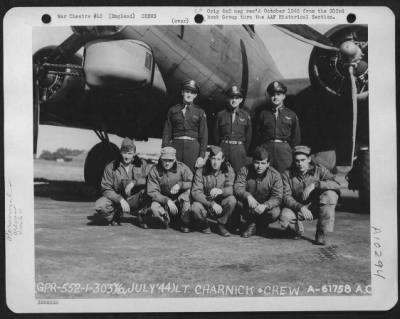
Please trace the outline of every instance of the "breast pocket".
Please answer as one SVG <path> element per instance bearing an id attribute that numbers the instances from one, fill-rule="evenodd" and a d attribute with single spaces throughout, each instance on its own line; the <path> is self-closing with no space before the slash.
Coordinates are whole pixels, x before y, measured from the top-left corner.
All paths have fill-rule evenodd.
<path id="1" fill-rule="evenodd" d="M 183 115 L 181 111 L 176 111 L 171 114 L 171 120 L 174 125 L 183 124 L 184 120 Z"/>

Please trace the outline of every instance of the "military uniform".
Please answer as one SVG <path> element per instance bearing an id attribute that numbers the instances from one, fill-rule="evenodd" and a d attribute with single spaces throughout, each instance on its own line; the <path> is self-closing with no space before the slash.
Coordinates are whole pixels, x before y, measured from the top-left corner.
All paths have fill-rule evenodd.
<path id="1" fill-rule="evenodd" d="M 318 164 L 310 163 L 309 169 L 305 174 L 301 174 L 294 168 L 286 170 L 282 175 L 284 188 L 283 203 L 283 207 L 280 218 L 280 222 L 283 229 L 288 227 L 294 231 L 298 231 L 297 222 L 305 219 L 300 210 L 303 206 L 307 206 L 316 219 L 318 218 L 316 238 L 320 234 L 324 234 L 328 232 L 332 232 L 334 228 L 335 208 L 338 201 L 340 190 L 340 184 L 336 179 L 334 175 L 329 172 L 326 168 Z M 315 185 L 315 189 L 311 193 L 307 199 L 303 200 L 302 196 L 304 189 L 312 183 Z"/>
<path id="2" fill-rule="evenodd" d="M 271 165 L 280 172 L 281 172 L 290 167 L 293 161 L 293 153 L 292 148 L 300 143 L 301 138 L 299 121 L 297 116 L 294 112 L 283 105 L 283 106 L 274 109 L 272 108 L 263 110 L 260 114 L 256 131 L 258 134 L 258 143 L 263 145 L 267 149 L 271 156 Z M 273 82 L 267 89 L 270 94 L 277 92 L 286 93 L 286 88 L 280 82 Z"/>
<path id="3" fill-rule="evenodd" d="M 247 111 L 240 109 L 234 111 L 226 110 L 220 111 L 217 115 L 215 125 L 214 134 L 215 142 L 222 147 L 227 161 L 231 163 L 236 173 L 246 164 L 247 152 L 251 142 L 252 130 L 251 118 Z"/>
<path id="4" fill-rule="evenodd" d="M 159 220 L 167 225 L 171 222 L 177 225 L 181 224 L 185 225 L 189 224 L 190 197 L 190 191 L 192 184 L 193 175 L 190 169 L 182 162 L 176 161 L 171 170 L 165 170 L 160 162 L 156 165 L 153 166 L 149 173 L 147 183 L 147 193 L 151 200 L 152 201 L 150 210 L 144 219 L 145 224 L 148 224 L 155 220 Z M 173 201 L 177 206 L 179 211 L 178 216 L 170 216 L 167 204 L 169 200 Z M 171 194 L 170 190 L 175 184 L 179 184 L 180 188 L 179 192 L 176 194 Z"/>
<path id="5" fill-rule="evenodd" d="M 97 200 L 95 206 L 95 211 L 101 216 L 110 222 L 115 212 L 116 213 L 121 213 L 120 201 L 122 198 L 126 199 L 131 209 L 131 213 L 145 207 L 148 202 L 147 196 L 145 192 L 146 178 L 151 166 L 143 160 L 136 156 L 133 161 L 128 167 L 128 169 L 124 168 L 119 160 L 113 161 L 106 166 L 101 183 L 102 197 Z M 135 183 L 129 195 L 125 194 L 125 187 L 132 181 Z"/>
<path id="6" fill-rule="evenodd" d="M 176 159 L 184 163 L 194 172 L 196 161 L 199 156 L 204 158 L 208 140 L 208 132 L 206 115 L 203 109 L 194 104 L 189 104 L 185 105 L 181 104 L 177 104 L 170 108 L 167 115 L 167 119 L 164 128 L 163 134 L 162 147 L 171 146 L 176 149 Z M 192 80 L 185 82 L 183 88 L 191 89 L 197 93 L 198 89 L 197 84 Z"/>
<path id="7" fill-rule="evenodd" d="M 280 173 L 272 167 L 268 167 L 264 173 L 260 176 L 255 171 L 253 164 L 252 164 L 242 167 L 237 176 L 234 186 L 234 192 L 238 201 L 238 208 L 241 212 L 243 218 L 249 223 L 253 223 L 257 224 L 257 228 L 262 228 L 278 219 L 280 214 L 280 206 L 283 194 L 283 187 Z M 265 204 L 267 209 L 260 215 L 256 214 L 248 205 L 248 201 L 247 199 L 250 194 L 256 199 L 259 204 Z"/>
<path id="8" fill-rule="evenodd" d="M 233 194 L 233 187 L 235 176 L 233 169 L 227 162 L 223 163 L 219 171 L 215 172 L 208 161 L 204 167 L 197 170 L 195 176 L 191 193 L 193 201 L 191 210 L 195 221 L 203 225 L 203 229 L 208 227 L 207 220 L 207 213 L 211 217 L 217 220 L 219 224 L 224 226 L 228 224 L 232 213 L 236 206 L 236 200 Z M 222 206 L 223 210 L 221 214 L 217 215 L 213 212 L 212 207 L 213 201 Z M 222 189 L 222 194 L 214 199 L 210 198 L 210 191 L 215 188 Z"/>

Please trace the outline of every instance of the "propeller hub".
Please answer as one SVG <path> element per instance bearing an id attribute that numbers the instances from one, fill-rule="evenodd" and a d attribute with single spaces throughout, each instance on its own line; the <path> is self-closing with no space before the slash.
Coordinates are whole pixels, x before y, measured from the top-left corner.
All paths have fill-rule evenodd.
<path id="1" fill-rule="evenodd" d="M 360 60 L 362 56 L 362 52 L 360 48 L 352 41 L 344 41 L 340 46 L 340 51 L 345 58 L 349 60 L 348 61 L 352 62 L 358 60 Z"/>

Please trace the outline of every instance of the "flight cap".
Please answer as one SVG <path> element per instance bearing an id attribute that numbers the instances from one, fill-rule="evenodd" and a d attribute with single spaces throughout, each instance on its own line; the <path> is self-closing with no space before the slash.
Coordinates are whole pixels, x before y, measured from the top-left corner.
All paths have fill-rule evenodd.
<path id="1" fill-rule="evenodd" d="M 299 145 L 294 147 L 294 152 L 295 156 L 297 154 L 303 154 L 307 156 L 310 156 L 311 152 L 311 151 L 310 147 L 303 145 Z"/>
<path id="2" fill-rule="evenodd" d="M 193 80 L 185 80 L 187 81 L 183 82 L 183 89 L 186 89 L 196 93 L 199 93 L 200 89 L 196 82 Z"/>
<path id="3" fill-rule="evenodd" d="M 168 146 L 161 149 L 161 154 L 160 158 L 163 159 L 177 160 L 176 159 L 176 149 L 172 147 Z"/>
<path id="4" fill-rule="evenodd" d="M 121 152 L 132 152 L 130 151 L 136 152 L 136 147 L 134 143 L 134 141 L 127 137 L 122 141 L 120 149 Z"/>
<path id="5" fill-rule="evenodd" d="M 218 146 L 213 145 L 209 145 L 211 146 L 208 146 L 207 150 L 209 153 L 209 155 L 210 157 L 215 156 L 221 152 L 224 155 L 222 148 Z"/>
<path id="6" fill-rule="evenodd" d="M 235 85 L 236 86 L 232 86 L 228 91 L 228 96 L 231 97 L 237 96 L 242 97 L 243 97 L 242 91 L 239 87 Z"/>
<path id="7" fill-rule="evenodd" d="M 267 90 L 268 94 L 270 94 L 278 92 L 285 94 L 286 94 L 287 90 L 286 86 L 280 82 L 278 81 L 274 81 L 268 85 Z"/>

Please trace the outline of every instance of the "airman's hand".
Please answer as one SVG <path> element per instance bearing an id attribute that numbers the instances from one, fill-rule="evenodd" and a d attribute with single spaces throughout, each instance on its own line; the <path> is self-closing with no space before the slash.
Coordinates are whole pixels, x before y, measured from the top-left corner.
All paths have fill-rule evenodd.
<path id="1" fill-rule="evenodd" d="M 303 206 L 300 210 L 300 212 L 301 212 L 303 216 L 305 221 L 311 221 L 313 220 L 313 216 L 311 212 L 308 208 L 307 206 Z"/>
<path id="2" fill-rule="evenodd" d="M 210 193 L 210 197 L 213 199 L 217 197 L 222 194 L 222 190 L 218 188 L 214 188 L 212 189 L 211 189 Z"/>
<path id="3" fill-rule="evenodd" d="M 130 207 L 127 201 L 123 198 L 121 198 L 120 203 L 122 210 L 125 213 L 129 213 L 130 211 Z"/>
<path id="4" fill-rule="evenodd" d="M 125 190 L 125 194 L 126 196 L 130 196 L 131 195 L 131 191 L 135 185 L 135 183 L 136 182 L 132 181 L 130 183 L 126 185 Z"/>
<path id="5" fill-rule="evenodd" d="M 222 206 L 214 202 L 213 201 L 212 207 L 211 207 L 213 211 L 214 211 L 216 215 L 220 215 L 221 214 L 223 210 Z"/>
<path id="6" fill-rule="evenodd" d="M 196 168 L 200 168 L 204 166 L 206 161 L 204 158 L 200 157 L 198 157 L 196 161 L 195 166 Z"/>
<path id="7" fill-rule="evenodd" d="M 247 197 L 249 207 L 252 209 L 255 209 L 259 203 L 258 204 L 257 200 L 251 195 Z"/>
<path id="8" fill-rule="evenodd" d="M 254 210 L 254 212 L 260 215 L 264 212 L 267 206 L 263 204 L 261 204 L 257 206 Z"/>
<path id="9" fill-rule="evenodd" d="M 169 211 L 172 215 L 176 215 L 178 213 L 178 209 L 174 202 L 172 200 L 168 200 L 167 205 L 168 205 Z"/>
<path id="10" fill-rule="evenodd" d="M 315 188 L 315 184 L 313 183 L 311 183 L 311 184 L 307 186 L 304 190 L 302 194 L 302 198 L 303 200 L 307 200 L 309 197 L 311 193 Z"/>
<path id="11" fill-rule="evenodd" d="M 170 193 L 174 195 L 178 193 L 180 189 L 180 188 L 179 184 L 176 184 L 171 188 Z"/>

